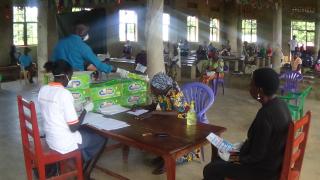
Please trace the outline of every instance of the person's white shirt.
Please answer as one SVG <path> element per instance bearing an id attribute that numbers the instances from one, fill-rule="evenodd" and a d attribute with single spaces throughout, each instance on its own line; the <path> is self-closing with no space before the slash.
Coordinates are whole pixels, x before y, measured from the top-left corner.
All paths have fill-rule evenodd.
<path id="1" fill-rule="evenodd" d="M 52 82 L 46 85 L 41 88 L 38 96 L 38 100 L 40 108 L 41 113 L 43 117 L 44 123 L 44 129 L 46 137 L 46 141 L 49 147 L 54 150 L 60 153 L 64 154 L 72 151 L 78 149 L 78 144 L 82 144 L 82 139 L 81 135 L 78 131 L 72 132 L 68 126 L 79 122 L 77 114 L 74 105 L 74 100 L 72 94 L 67 90 L 59 83 Z"/>
<path id="2" fill-rule="evenodd" d="M 290 47 L 290 51 L 295 51 L 295 47 L 296 48 L 298 44 L 297 40 L 293 39 L 288 42 L 288 43 Z"/>

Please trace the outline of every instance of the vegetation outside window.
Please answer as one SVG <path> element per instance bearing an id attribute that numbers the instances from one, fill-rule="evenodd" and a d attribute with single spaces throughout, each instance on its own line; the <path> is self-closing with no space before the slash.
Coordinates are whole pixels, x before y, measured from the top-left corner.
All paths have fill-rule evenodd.
<path id="1" fill-rule="evenodd" d="M 291 37 L 294 35 L 296 35 L 296 40 L 298 41 L 299 45 L 299 46 L 303 46 L 305 47 L 307 46 L 312 47 L 314 46 L 315 38 L 315 22 L 296 21 L 292 21 L 291 24 Z"/>
<path id="2" fill-rule="evenodd" d="M 37 7 L 15 7 L 17 6 L 13 7 L 13 41 L 14 45 L 34 45 L 38 44 L 37 29 L 37 21 L 38 11 Z"/>
<path id="3" fill-rule="evenodd" d="M 194 16 L 188 16 L 187 19 L 187 40 L 191 42 L 198 42 L 198 18 Z"/>
<path id="4" fill-rule="evenodd" d="M 220 42 L 219 41 L 219 20 L 215 18 L 210 18 L 210 41 Z"/>
<path id="5" fill-rule="evenodd" d="M 128 41 L 126 40 L 133 41 L 138 41 L 137 34 L 137 15 L 135 11 L 129 10 L 120 10 L 119 13 L 119 40 L 122 41 Z"/>
<path id="6" fill-rule="evenodd" d="M 250 43 L 253 43 L 257 41 L 257 21 L 254 19 L 246 19 L 242 20 L 242 40 L 243 42 L 246 41 Z"/>
<path id="7" fill-rule="evenodd" d="M 163 41 L 167 41 L 169 40 L 170 24 L 170 15 L 166 13 L 163 13 Z"/>

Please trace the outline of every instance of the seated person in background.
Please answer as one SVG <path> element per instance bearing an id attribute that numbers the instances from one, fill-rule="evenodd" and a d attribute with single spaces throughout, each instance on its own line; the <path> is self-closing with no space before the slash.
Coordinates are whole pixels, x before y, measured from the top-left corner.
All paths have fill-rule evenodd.
<path id="1" fill-rule="evenodd" d="M 180 52 L 181 56 L 188 56 L 189 54 L 189 44 L 187 40 L 185 40 L 179 43 Z"/>
<path id="2" fill-rule="evenodd" d="M 12 65 L 16 65 L 18 61 L 20 54 L 21 53 L 18 53 L 15 45 L 13 43 L 10 48 L 10 52 L 9 53 L 11 62 L 10 60 L 10 64 Z"/>
<path id="3" fill-rule="evenodd" d="M 268 44 L 267 48 L 267 52 L 265 53 L 267 53 L 267 57 L 270 58 L 272 57 L 273 50 L 271 44 Z"/>
<path id="4" fill-rule="evenodd" d="M 186 101 L 184 103 L 183 94 L 178 85 L 177 82 L 173 81 L 171 77 L 162 72 L 155 74 L 150 83 L 151 92 L 153 96 L 152 100 L 151 105 L 148 106 L 148 109 L 155 110 L 159 108 L 163 111 L 174 111 L 178 113 L 178 118 L 186 118 L 186 113 L 189 108 Z M 199 150 L 195 150 L 197 151 L 188 153 L 175 161 L 179 164 L 183 164 L 183 163 L 191 161 L 195 159 L 199 159 Z M 163 159 L 160 156 L 153 161 L 159 165 L 153 172 L 153 174 L 161 174 L 165 172 Z"/>
<path id="5" fill-rule="evenodd" d="M 300 57 L 299 58 L 300 54 L 301 53 L 295 53 L 293 56 L 293 58 L 291 62 L 291 65 L 292 71 L 296 71 L 300 73 L 301 75 L 302 61 Z"/>
<path id="6" fill-rule="evenodd" d="M 226 41 L 225 47 L 228 52 L 231 53 L 231 47 L 230 42 L 231 41 L 227 40 Z"/>
<path id="7" fill-rule="evenodd" d="M 208 50 L 208 58 L 211 59 L 215 59 L 217 51 L 217 50 L 213 45 L 211 41 L 207 48 Z"/>
<path id="8" fill-rule="evenodd" d="M 91 171 L 97 160 L 99 152 L 103 150 L 107 140 L 99 135 L 84 127 L 81 127 L 82 122 L 86 112 L 93 109 L 92 103 L 90 103 L 84 107 L 84 110 L 78 119 L 74 104 L 74 99 L 71 93 L 67 90 L 65 88 L 71 78 L 73 73 L 72 68 L 69 63 L 63 60 L 60 60 L 55 62 L 47 62 L 44 66 L 47 72 L 51 72 L 54 77 L 54 81 L 42 87 L 39 93 L 38 98 L 40 110 L 44 120 L 44 129 L 46 136 L 46 142 L 50 148 L 62 154 L 65 154 L 78 149 L 81 151 L 84 162 L 84 174 L 88 179 Z"/>
<path id="9" fill-rule="evenodd" d="M 144 47 L 136 56 L 135 61 L 135 66 L 136 64 L 135 71 L 135 72 L 139 74 L 143 73 L 142 74 L 146 73 L 147 67 L 147 55 L 145 49 L 144 51 Z"/>
<path id="10" fill-rule="evenodd" d="M 123 56 L 128 59 L 131 59 L 132 55 L 132 51 L 133 51 L 131 44 L 129 40 L 128 39 L 124 45 L 123 50 Z"/>
<path id="11" fill-rule="evenodd" d="M 248 131 L 246 140 L 241 147 L 239 153 L 232 153 L 228 161 L 217 159 L 206 165 L 203 171 L 204 180 L 224 180 L 225 178 L 229 178 L 239 180 L 278 180 L 280 175 L 281 168 L 283 160 L 289 125 L 292 120 L 291 115 L 286 103 L 275 96 L 279 86 L 279 78 L 277 73 L 271 68 L 262 68 L 254 71 L 250 87 L 250 93 L 252 97 L 262 104 L 262 105 Z"/>
<path id="12" fill-rule="evenodd" d="M 198 50 L 196 52 L 197 59 L 198 63 L 197 64 L 197 68 L 200 73 L 203 73 L 208 66 L 209 63 L 206 50 L 204 49 L 202 45 L 199 45 Z"/>
<path id="13" fill-rule="evenodd" d="M 19 57 L 19 61 L 21 68 L 22 68 L 27 71 L 28 71 L 28 76 L 30 84 L 31 83 L 33 83 L 33 77 L 35 74 L 35 70 L 32 62 L 32 58 L 30 54 L 29 56 L 29 52 L 31 52 L 31 49 L 27 47 L 25 48 L 24 49 L 24 53 Z"/>

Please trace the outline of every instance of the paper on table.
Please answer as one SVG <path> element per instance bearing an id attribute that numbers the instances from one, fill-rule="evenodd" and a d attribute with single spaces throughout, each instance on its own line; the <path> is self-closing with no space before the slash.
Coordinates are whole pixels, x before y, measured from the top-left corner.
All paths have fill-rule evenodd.
<path id="1" fill-rule="evenodd" d="M 130 109 L 123 107 L 119 105 L 110 105 L 112 106 L 103 107 L 105 108 L 100 108 L 100 112 L 103 114 L 108 115 L 112 115 L 127 111 Z"/>
<path id="2" fill-rule="evenodd" d="M 149 111 L 144 109 L 140 109 L 138 110 L 133 111 L 129 111 L 126 113 L 131 114 L 137 116 L 138 116 L 147 112 Z"/>
<path id="3" fill-rule="evenodd" d="M 213 133 L 211 133 L 206 137 L 208 141 L 216 147 L 219 151 L 224 152 L 229 152 L 234 151 L 234 147 L 233 144 L 232 144 L 218 136 Z"/>
<path id="4" fill-rule="evenodd" d="M 130 125 L 124 122 L 110 118 L 107 118 L 100 114 L 90 112 L 88 113 L 87 113 L 82 124 L 87 124 L 95 127 L 99 129 L 108 130 L 113 130 L 122 128 L 130 126 Z"/>

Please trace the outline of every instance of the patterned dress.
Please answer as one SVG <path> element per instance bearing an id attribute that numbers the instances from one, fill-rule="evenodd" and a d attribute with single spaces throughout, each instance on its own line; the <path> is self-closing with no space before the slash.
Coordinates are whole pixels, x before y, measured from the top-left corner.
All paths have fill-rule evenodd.
<path id="1" fill-rule="evenodd" d="M 181 92 L 179 88 L 175 89 L 171 89 L 167 94 L 168 95 L 161 95 L 156 97 L 154 103 L 158 103 L 162 111 L 177 111 L 178 113 L 178 118 L 185 119 L 187 113 L 189 109 L 189 105 L 188 103 L 184 101 L 184 96 L 182 90 Z M 178 164 L 183 164 L 187 162 L 189 162 L 193 160 L 200 160 L 200 149 L 195 149 L 197 150 L 192 151 L 177 159 L 176 162 Z"/>

